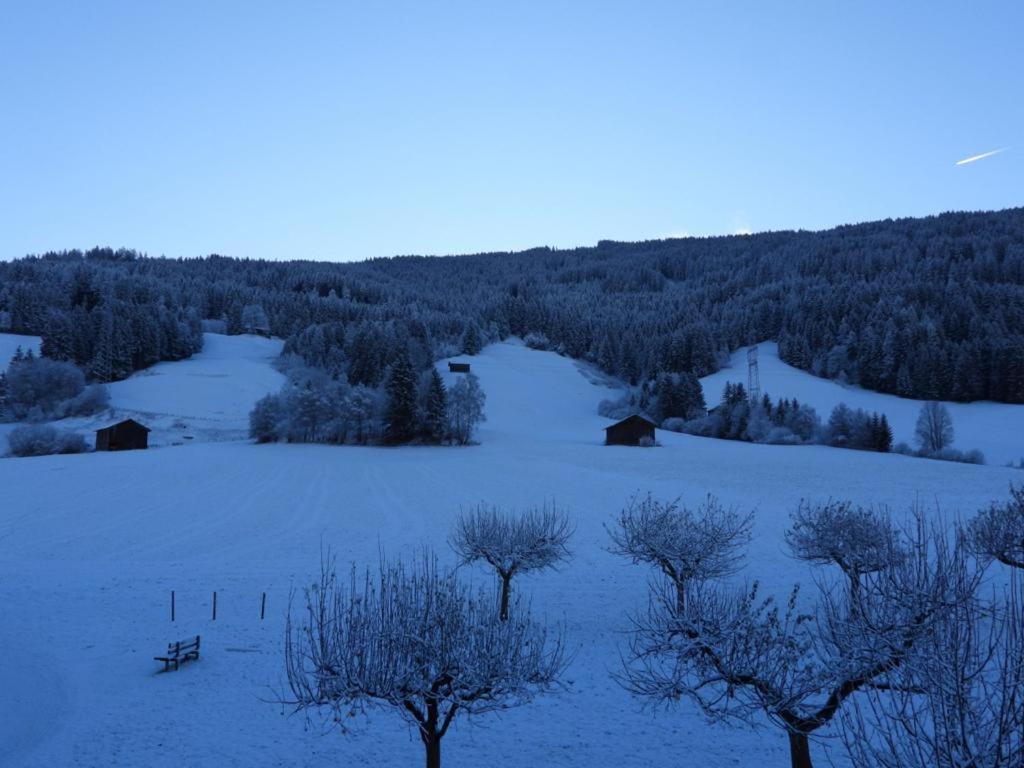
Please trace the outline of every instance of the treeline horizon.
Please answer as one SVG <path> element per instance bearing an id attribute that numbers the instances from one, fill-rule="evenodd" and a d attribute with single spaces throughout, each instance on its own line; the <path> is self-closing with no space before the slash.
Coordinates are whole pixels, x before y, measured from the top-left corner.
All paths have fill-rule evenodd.
<path id="1" fill-rule="evenodd" d="M 462 352 L 465 334 L 489 342 L 516 335 L 596 366 L 637 386 L 667 372 L 704 376 L 720 368 L 732 350 L 769 339 L 777 341 L 784 361 L 817 375 L 915 399 L 1024 401 L 1024 208 L 993 212 L 959 213 L 840 226 L 829 230 L 769 232 L 751 235 L 624 242 L 600 241 L 596 246 L 448 256 L 399 256 L 355 262 L 270 261 L 212 256 L 197 258 L 146 257 L 133 250 L 104 248 L 55 252 L 0 263 L 0 330 L 42 336 L 44 355 L 80 365 L 94 381 L 115 380 L 163 359 L 180 359 L 198 350 L 202 321 L 220 322 L 229 334 L 254 330 L 245 318 L 266 317 L 264 332 L 289 340 L 289 351 L 342 377 L 355 370 L 360 381 L 379 382 L 394 350 L 412 345 L 436 358 Z"/>

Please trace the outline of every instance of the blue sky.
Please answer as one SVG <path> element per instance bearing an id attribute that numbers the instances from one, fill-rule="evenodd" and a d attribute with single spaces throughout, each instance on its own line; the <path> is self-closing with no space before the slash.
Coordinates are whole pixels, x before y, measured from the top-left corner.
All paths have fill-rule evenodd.
<path id="1" fill-rule="evenodd" d="M 1024 205 L 1024 3 L 967 3 L 483 2 L 462 3 L 46 2 L 4 4 L 0 23 L 0 258 L 94 244 L 133 247 L 153 255 L 194 256 L 214 252 L 244 257 L 346 260 L 406 253 L 451 253 L 594 244 L 599 238 L 634 240 L 677 235 L 824 227 L 860 220 Z M 1003 147 L 1006 152 L 962 167 L 955 160 Z"/>

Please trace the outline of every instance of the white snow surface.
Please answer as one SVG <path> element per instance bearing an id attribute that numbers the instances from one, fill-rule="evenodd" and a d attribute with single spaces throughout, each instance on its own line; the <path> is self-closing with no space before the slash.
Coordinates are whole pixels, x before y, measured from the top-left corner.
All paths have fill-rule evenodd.
<path id="1" fill-rule="evenodd" d="M 128 378 L 108 385 L 112 405 L 120 418 L 132 417 L 156 431 L 156 444 L 177 441 L 186 436 L 196 439 L 236 439 L 247 436 L 250 413 L 256 401 L 268 393 L 277 391 L 286 379 L 270 365 L 280 355 L 283 344 L 280 340 L 251 335 L 230 336 L 206 333 L 202 351 L 183 361 L 159 363 Z"/>
<path id="2" fill-rule="evenodd" d="M 812 570 L 786 556 L 781 535 L 800 498 L 843 497 L 905 510 L 917 501 L 952 517 L 1004 496 L 1021 472 L 997 466 L 973 466 L 822 447 L 761 446 L 659 432 L 659 448 L 605 447 L 596 403 L 615 393 L 595 384 L 569 359 L 505 342 L 469 359 L 487 394 L 487 419 L 476 446 L 382 448 L 197 441 L 143 451 L 0 460 L 0 724 L 0 761 L 5 767 L 94 766 L 409 766 L 423 761 L 420 741 L 392 712 L 376 712 L 347 738 L 274 703 L 283 681 L 282 641 L 289 591 L 312 581 L 324 546 L 333 548 L 342 564 L 376 565 L 381 549 L 389 556 L 408 556 L 427 544 L 452 563 L 445 541 L 458 508 L 484 500 L 513 508 L 552 500 L 569 509 L 576 522 L 572 559 L 562 570 L 519 579 L 514 588 L 531 597 L 536 615 L 564 623 L 576 655 L 567 677 L 571 690 L 471 724 L 459 720 L 444 739 L 445 766 L 601 766 L 667 768 L 684 764 L 737 768 L 788 764 L 786 738 L 770 724 L 757 731 L 712 726 L 688 705 L 653 714 L 611 682 L 629 626 L 628 613 L 644 607 L 649 571 L 607 553 L 605 524 L 638 490 L 695 504 L 711 491 L 727 503 L 758 510 L 743 579 L 760 578 L 765 589 L 784 595 L 795 580 L 811 585 Z M 219 371 L 216 342 L 197 360 L 160 366 L 161 372 L 135 377 L 114 398 L 147 412 L 229 420 L 235 404 L 209 392 L 215 381 L 246 393 L 247 400 L 276 376 L 254 359 L 225 379 L 197 373 Z M 169 641 L 201 634 L 203 658 L 169 674 L 153 659 Z M 811 747 L 822 766 L 832 750 L 826 740 Z M 490 585 L 488 571 L 473 567 L 466 575 Z M 176 591 L 177 621 L 169 619 L 170 590 Z M 267 592 L 267 619 L 259 620 L 260 595 Z M 218 619 L 210 617 L 211 593 L 218 592 Z"/>
<path id="3" fill-rule="evenodd" d="M 268 393 L 277 392 L 286 378 L 272 367 L 273 360 L 279 356 L 283 345 L 282 340 L 250 335 L 230 336 L 206 333 L 202 350 L 187 360 L 159 363 L 124 380 L 106 385 L 110 395 L 110 409 L 89 417 L 64 419 L 55 423 L 58 427 L 82 433 L 91 444 L 94 430 L 127 418 L 132 418 L 150 428 L 149 446 L 179 445 L 187 443 L 246 439 L 248 435 L 248 417 L 256 401 Z M 5 437 L 17 424 L 0 424 L 0 455 L 6 450 Z M 8 344 L 12 354 L 17 344 L 6 339 L 32 339 L 32 337 L 0 336 L 0 354 Z"/>
<path id="4" fill-rule="evenodd" d="M 786 364 L 778 357 L 778 345 L 772 341 L 758 345 L 760 391 L 769 393 L 775 401 L 780 397 L 794 398 L 815 408 L 823 422 L 827 422 L 832 409 L 842 401 L 850 407 L 885 413 L 893 429 L 895 442 L 904 442 L 916 448 L 914 430 L 923 401 L 879 393 L 821 378 Z M 945 402 L 954 422 L 954 447 L 965 451 L 973 449 L 981 450 L 989 464 L 1003 465 L 1024 459 L 1024 406 L 983 401 L 968 403 Z M 701 380 L 708 407 L 719 404 L 726 382 L 742 382 L 746 387 L 748 374 L 747 349 L 743 348 L 732 355 L 729 366 Z"/>

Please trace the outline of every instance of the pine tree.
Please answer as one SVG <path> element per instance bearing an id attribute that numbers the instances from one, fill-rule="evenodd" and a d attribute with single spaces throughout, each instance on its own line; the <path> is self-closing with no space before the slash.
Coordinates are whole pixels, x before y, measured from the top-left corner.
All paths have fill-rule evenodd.
<path id="1" fill-rule="evenodd" d="M 387 400 L 384 429 L 384 441 L 390 444 L 400 444 L 412 440 L 416 434 L 416 377 L 407 353 L 402 352 L 392 365 L 385 386 Z"/>
<path id="2" fill-rule="evenodd" d="M 462 348 L 464 353 L 468 355 L 476 355 L 482 350 L 482 343 L 480 331 L 475 322 L 469 322 L 465 328 L 462 339 Z"/>
<path id="3" fill-rule="evenodd" d="M 885 414 L 882 413 L 879 424 L 879 438 L 877 450 L 881 452 L 891 452 L 894 438 L 893 432 Z"/>
<path id="4" fill-rule="evenodd" d="M 427 439 L 437 442 L 443 441 L 447 437 L 448 423 L 448 412 L 447 393 L 443 381 L 436 369 L 432 369 L 424 410 L 423 430 Z"/>

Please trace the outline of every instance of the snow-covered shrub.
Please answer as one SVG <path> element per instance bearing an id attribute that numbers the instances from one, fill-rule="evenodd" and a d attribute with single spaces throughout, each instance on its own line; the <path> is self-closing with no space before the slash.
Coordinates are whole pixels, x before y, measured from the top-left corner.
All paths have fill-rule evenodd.
<path id="1" fill-rule="evenodd" d="M 546 350 L 550 349 L 550 341 L 543 333 L 535 332 L 530 332 L 524 336 L 523 341 L 530 348 L 538 350 Z"/>
<path id="2" fill-rule="evenodd" d="M 281 397 L 275 394 L 270 394 L 258 400 L 250 414 L 250 437 L 261 443 L 275 442 L 280 439 L 280 426 L 282 418 Z"/>
<path id="3" fill-rule="evenodd" d="M 923 457 L 955 462 L 973 464 L 985 464 L 984 454 L 980 451 L 975 449 L 964 451 L 947 447 L 934 452 L 920 452 Z"/>
<path id="4" fill-rule="evenodd" d="M 65 430 L 60 430 L 50 425 L 33 425 L 20 426 L 11 431 L 8 437 L 10 455 L 20 457 L 81 453 L 88 450 L 86 442 L 80 434 Z"/>
<path id="5" fill-rule="evenodd" d="M 58 409 L 60 417 L 87 416 L 105 411 L 109 405 L 110 396 L 106 386 L 102 384 L 94 384 L 87 387 L 78 395 L 60 404 Z"/>
<path id="6" fill-rule="evenodd" d="M 25 418 L 44 419 L 58 416 L 64 402 L 76 398 L 85 390 L 85 376 L 81 369 L 69 362 L 62 362 L 36 356 L 30 353 L 11 362 L 6 374 L 7 389 L 6 396 L 8 413 L 17 421 Z"/>
<path id="7" fill-rule="evenodd" d="M 717 410 L 715 410 L 703 416 L 685 422 L 683 431 L 694 435 L 708 437 L 719 437 L 724 434 L 725 426 L 725 420 L 723 414 Z"/>
<path id="8" fill-rule="evenodd" d="M 637 444 L 640 447 L 650 448 L 655 447 L 656 443 L 654 439 L 649 436 L 644 436 L 640 437 Z"/>
<path id="9" fill-rule="evenodd" d="M 598 406 L 598 412 L 601 416 L 612 419 L 619 420 L 623 419 L 638 412 L 638 406 L 635 396 L 628 394 L 616 399 L 602 399 Z"/>
<path id="10" fill-rule="evenodd" d="M 789 429 L 783 426 L 775 426 L 768 431 L 764 436 L 761 442 L 773 445 L 801 445 L 803 441 Z"/>
<path id="11" fill-rule="evenodd" d="M 677 432 L 681 433 L 686 431 L 686 419 L 678 417 L 671 417 L 664 420 L 661 425 L 661 428 L 668 431 Z"/>

